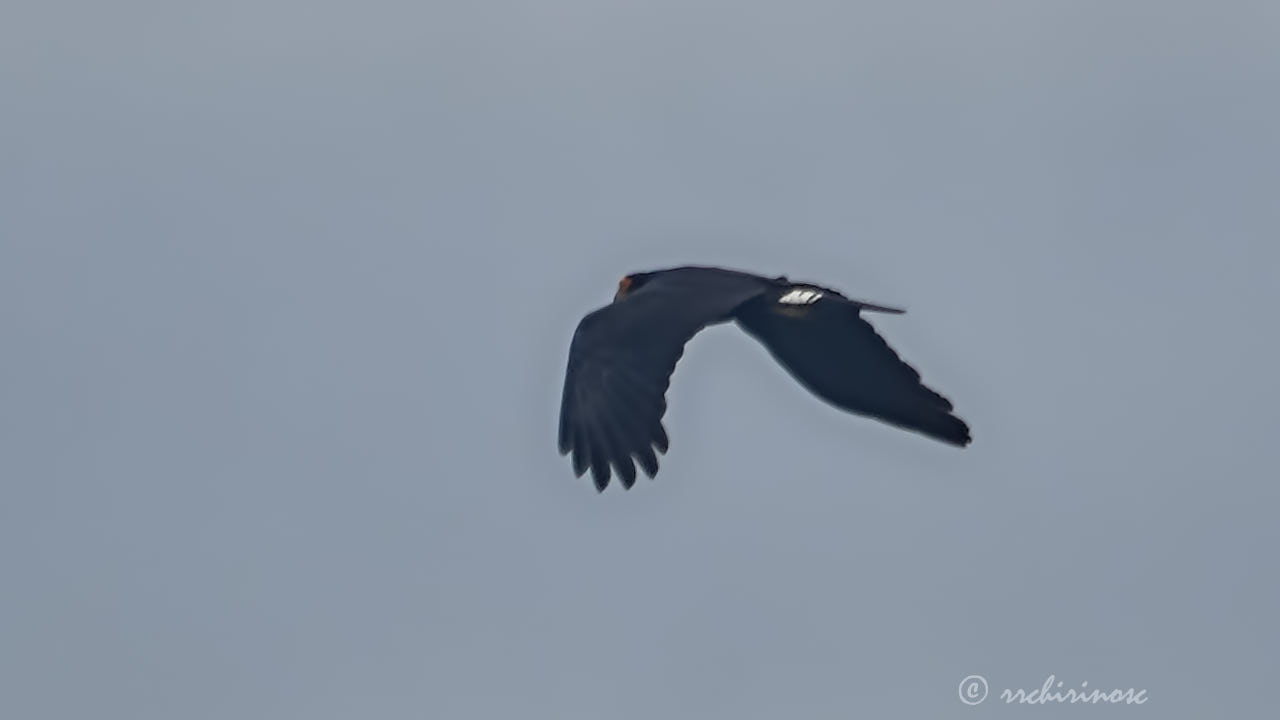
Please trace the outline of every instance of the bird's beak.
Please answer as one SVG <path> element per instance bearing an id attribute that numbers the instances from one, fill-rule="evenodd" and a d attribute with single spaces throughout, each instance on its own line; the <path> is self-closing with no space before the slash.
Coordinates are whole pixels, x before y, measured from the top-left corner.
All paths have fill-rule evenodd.
<path id="1" fill-rule="evenodd" d="M 614 302 L 616 302 L 623 298 L 629 292 L 632 282 L 631 278 L 628 276 L 624 276 L 619 282 L 614 298 Z"/>

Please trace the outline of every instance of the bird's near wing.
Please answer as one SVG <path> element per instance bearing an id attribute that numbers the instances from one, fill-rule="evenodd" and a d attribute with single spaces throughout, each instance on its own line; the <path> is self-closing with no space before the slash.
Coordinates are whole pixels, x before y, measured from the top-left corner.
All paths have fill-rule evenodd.
<path id="1" fill-rule="evenodd" d="M 896 354 L 859 313 L 859 308 L 882 310 L 876 306 L 849 300 L 835 293 L 820 293 L 814 301 L 804 304 L 788 303 L 789 297 L 761 296 L 742 309 L 737 318 L 746 331 L 763 343 L 772 355 L 805 387 L 824 400 L 844 410 L 872 417 L 960 447 L 972 441 L 967 424 L 953 414 L 951 401 L 922 384 L 919 373 Z"/>
<path id="2" fill-rule="evenodd" d="M 651 479 L 658 471 L 656 451 L 665 453 L 669 442 L 661 421 L 666 409 L 666 392 L 672 372 L 688 340 L 705 326 L 727 320 L 736 307 L 766 289 L 767 282 L 750 275 L 706 268 L 681 268 L 658 273 L 621 300 L 586 315 L 577 327 L 570 348 L 559 421 L 559 449 L 562 455 L 572 452 L 573 469 L 580 478 L 589 468 L 598 491 L 608 486 L 611 464 L 625 488 L 633 487 L 636 477 L 634 459 Z"/>

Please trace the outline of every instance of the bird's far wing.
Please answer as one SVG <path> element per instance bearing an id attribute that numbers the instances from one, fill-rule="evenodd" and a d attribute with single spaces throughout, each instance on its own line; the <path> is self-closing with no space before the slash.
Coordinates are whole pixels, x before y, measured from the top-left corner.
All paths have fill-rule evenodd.
<path id="1" fill-rule="evenodd" d="M 669 441 L 661 421 L 666 409 L 665 395 L 672 373 L 688 339 L 707 325 L 727 320 L 731 310 L 763 291 L 765 284 L 754 276 L 697 268 L 668 271 L 653 278 L 625 298 L 588 314 L 578 325 L 571 343 L 561 406 L 558 441 L 561 454 L 573 453 L 573 469 L 579 477 L 590 468 L 596 488 L 602 492 L 609 482 L 612 464 L 625 488 L 630 488 L 637 479 L 633 456 L 651 479 L 658 471 L 656 451 L 665 453 Z"/>
<path id="2" fill-rule="evenodd" d="M 967 424 L 953 414 L 951 401 L 922 384 L 919 373 L 899 356 L 859 313 L 860 306 L 870 310 L 882 310 L 830 293 L 804 307 L 785 306 L 764 296 L 743 310 L 737 318 L 745 330 L 763 343 L 772 355 L 805 387 L 824 400 L 846 411 L 873 417 L 957 446 L 965 446 L 972 440 Z"/>

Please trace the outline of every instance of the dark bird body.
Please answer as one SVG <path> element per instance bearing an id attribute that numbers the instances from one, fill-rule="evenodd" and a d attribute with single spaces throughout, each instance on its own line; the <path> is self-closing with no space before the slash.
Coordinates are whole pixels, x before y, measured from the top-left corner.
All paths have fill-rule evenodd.
<path id="1" fill-rule="evenodd" d="M 628 275 L 620 281 L 614 302 L 583 317 L 570 346 L 559 424 L 559 450 L 572 456 L 573 469 L 579 477 L 590 470 L 597 489 L 604 490 L 614 469 L 626 489 L 636 480 L 635 461 L 651 479 L 658 471 L 657 454 L 668 450 L 668 438 L 662 423 L 670 377 L 689 339 L 706 326 L 733 321 L 762 343 L 782 366 L 814 395 L 843 410 L 877 419 L 961 447 L 971 441 L 968 425 L 954 415 L 949 400 L 921 383 L 919 374 L 896 354 L 861 315 L 861 311 L 899 313 L 903 310 L 854 300 L 826 287 L 712 267 L 689 266 Z"/>

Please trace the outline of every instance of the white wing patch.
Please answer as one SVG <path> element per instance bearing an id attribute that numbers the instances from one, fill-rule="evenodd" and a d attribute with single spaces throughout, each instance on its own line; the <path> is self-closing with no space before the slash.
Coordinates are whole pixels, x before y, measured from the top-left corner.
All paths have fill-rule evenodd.
<path id="1" fill-rule="evenodd" d="M 814 303 L 823 296 L 822 292 L 813 289 L 803 288 L 799 288 L 791 290 L 778 299 L 779 304 L 798 305 L 806 305 Z"/>

